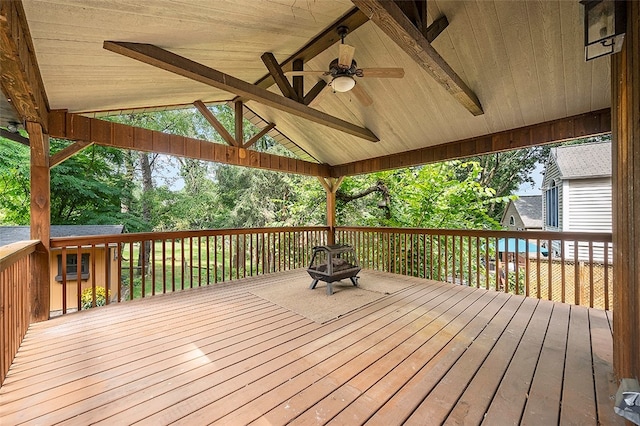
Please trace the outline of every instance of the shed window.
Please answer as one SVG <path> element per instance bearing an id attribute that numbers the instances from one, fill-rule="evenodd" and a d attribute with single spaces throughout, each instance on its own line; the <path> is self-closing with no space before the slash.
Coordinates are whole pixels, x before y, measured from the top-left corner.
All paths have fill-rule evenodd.
<path id="1" fill-rule="evenodd" d="M 78 259 L 77 254 L 67 254 L 66 267 L 66 276 L 67 280 L 77 280 L 78 263 Z M 81 254 L 81 279 L 86 281 L 89 277 L 89 253 Z M 58 271 L 58 275 L 55 277 L 56 281 L 62 281 L 62 255 L 57 255 Z"/>
<path id="2" fill-rule="evenodd" d="M 548 227 L 553 227 L 557 228 L 559 225 L 559 211 L 558 188 L 554 182 L 552 187 L 545 191 L 545 203 L 546 207 L 545 216 L 545 225 Z"/>
<path id="3" fill-rule="evenodd" d="M 509 225 L 513 225 L 511 226 L 515 225 L 515 219 L 513 215 L 511 215 L 509 221 Z"/>

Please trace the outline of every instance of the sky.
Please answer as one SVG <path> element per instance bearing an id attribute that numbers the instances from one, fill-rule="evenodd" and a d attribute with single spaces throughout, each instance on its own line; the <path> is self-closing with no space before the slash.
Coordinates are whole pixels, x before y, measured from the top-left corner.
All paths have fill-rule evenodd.
<path id="1" fill-rule="evenodd" d="M 539 195 L 542 193 L 540 189 L 542 185 L 544 166 L 544 164 L 538 163 L 535 170 L 530 173 L 535 182 L 533 188 L 530 183 L 525 183 L 521 185 L 515 193 L 517 195 Z"/>

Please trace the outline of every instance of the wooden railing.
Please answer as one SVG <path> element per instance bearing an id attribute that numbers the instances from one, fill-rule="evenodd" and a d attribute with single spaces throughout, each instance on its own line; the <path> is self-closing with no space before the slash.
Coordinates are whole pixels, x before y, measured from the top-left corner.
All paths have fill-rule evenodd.
<path id="1" fill-rule="evenodd" d="M 116 302 L 166 293 L 248 277 L 308 266 L 313 246 L 326 244 L 328 227 L 293 227 L 285 228 L 233 229 L 154 233 L 138 233 L 104 236 L 51 238 L 52 253 L 58 258 L 59 272 L 56 278 L 58 285 L 52 285 L 52 308 L 60 314 Z"/>
<path id="2" fill-rule="evenodd" d="M 349 227 L 336 227 L 336 243 L 354 245 L 362 267 L 366 268 L 489 289 L 610 310 L 612 306 L 613 283 L 612 236 L 607 233 L 540 232 L 524 231 L 492 231 Z M 543 254 L 550 251 L 550 256 Z"/>
<path id="3" fill-rule="evenodd" d="M 0 385 L 4 382 L 6 375 L 30 324 L 30 309 L 29 278 L 31 274 L 31 258 L 39 241 L 35 240 L 16 243 L 0 247 L 0 375 Z"/>

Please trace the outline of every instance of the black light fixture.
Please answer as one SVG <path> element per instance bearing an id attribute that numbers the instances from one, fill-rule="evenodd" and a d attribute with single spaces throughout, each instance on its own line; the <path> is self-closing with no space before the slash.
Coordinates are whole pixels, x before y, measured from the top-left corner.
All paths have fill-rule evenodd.
<path id="1" fill-rule="evenodd" d="M 585 9 L 584 21 L 585 43 L 585 57 L 587 61 L 603 56 L 619 52 L 621 50 L 625 35 L 626 17 L 626 4 L 624 0 L 583 0 L 579 2 L 584 5 Z"/>

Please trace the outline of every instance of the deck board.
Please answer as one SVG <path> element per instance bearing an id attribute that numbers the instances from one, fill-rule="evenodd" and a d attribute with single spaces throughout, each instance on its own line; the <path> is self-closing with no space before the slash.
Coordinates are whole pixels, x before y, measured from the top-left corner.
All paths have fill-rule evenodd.
<path id="1" fill-rule="evenodd" d="M 582 424 L 623 424 L 612 411 L 612 339 L 607 312 L 420 279 L 367 271 L 369 278 L 408 280 L 412 285 L 322 325 L 251 294 L 250 289 L 295 280 L 308 285 L 306 273 L 298 270 L 189 290 L 80 312 L 32 325 L 0 391 L 0 417 L 7 426 L 24 422 L 44 424 L 129 424 L 138 421 L 144 424 L 287 424 L 397 424 L 408 419 L 410 423 L 480 424 L 486 416 L 486 424 L 569 424 L 579 417 Z"/>

